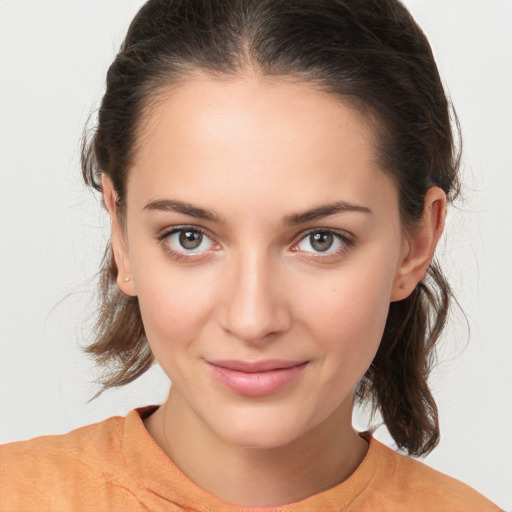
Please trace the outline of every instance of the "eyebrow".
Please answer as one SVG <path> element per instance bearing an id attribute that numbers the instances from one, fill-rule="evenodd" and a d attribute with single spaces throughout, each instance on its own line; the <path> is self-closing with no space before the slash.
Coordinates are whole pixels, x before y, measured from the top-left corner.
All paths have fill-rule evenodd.
<path id="1" fill-rule="evenodd" d="M 284 217 L 283 223 L 289 225 L 296 225 L 339 213 L 350 212 L 359 212 L 371 214 L 371 210 L 366 207 L 349 203 L 344 201 L 338 201 L 326 205 L 322 205 L 311 209 Z M 177 200 L 166 199 L 164 200 L 155 200 L 148 203 L 143 209 L 150 211 L 167 211 L 181 213 L 193 217 L 217 223 L 225 223 L 225 220 L 215 211 L 196 206 L 189 203 Z"/>
<path id="2" fill-rule="evenodd" d="M 223 223 L 225 222 L 221 216 L 214 211 L 195 206 L 189 203 L 176 200 L 165 199 L 167 200 L 157 200 L 149 202 L 144 208 L 144 210 L 155 211 L 168 211 L 180 213 L 197 218 L 218 223 Z"/>
<path id="3" fill-rule="evenodd" d="M 338 201 L 327 205 L 323 205 L 295 214 L 284 217 L 284 223 L 290 225 L 294 225 L 312 221 L 321 218 L 339 213 L 350 212 L 360 212 L 370 214 L 372 213 L 370 209 L 364 206 L 357 205 L 342 201 Z"/>

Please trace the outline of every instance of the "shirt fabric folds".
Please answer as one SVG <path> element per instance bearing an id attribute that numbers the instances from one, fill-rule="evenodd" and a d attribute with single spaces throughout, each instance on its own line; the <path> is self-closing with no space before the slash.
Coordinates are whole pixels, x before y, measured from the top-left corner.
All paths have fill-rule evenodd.
<path id="1" fill-rule="evenodd" d="M 368 438 L 369 450 L 364 460 L 349 478 L 337 486 L 298 502 L 277 507 L 251 509 L 226 503 L 197 486 L 171 461 L 146 430 L 143 419 L 155 411 L 158 406 L 150 406 L 132 410 L 126 417 L 115 416 L 98 423 L 80 428 L 63 435 L 44 436 L 25 441 L 10 443 L 0 447 L 0 511 L 5 512 L 136 512 L 140 511 L 235 512 L 339 512 L 343 511 L 362 512 L 382 511 L 405 512 L 490 512 L 501 510 L 470 487 L 429 467 L 418 461 L 395 452 L 372 437 Z"/>

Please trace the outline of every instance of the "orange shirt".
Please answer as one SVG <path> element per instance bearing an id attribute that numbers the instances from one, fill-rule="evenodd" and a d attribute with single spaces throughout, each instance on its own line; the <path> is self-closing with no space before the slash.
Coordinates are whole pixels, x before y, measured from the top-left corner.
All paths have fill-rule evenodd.
<path id="1" fill-rule="evenodd" d="M 296 503 L 281 507 L 250 509 L 225 503 L 197 486 L 180 471 L 160 448 L 146 430 L 142 420 L 154 410 L 156 405 L 133 410 L 125 417 L 116 416 L 99 423 L 80 428 L 64 435 L 39 437 L 28 441 L 10 443 L 0 447 L 0 511 L 5 512 L 85 512 L 116 511 L 122 512 L 157 511 L 246 512 L 250 510 L 261 512 L 408 511 L 485 512 L 500 509 L 468 486 L 431 468 L 420 462 L 399 454 L 372 438 L 366 457 L 350 478 L 335 487 Z"/>

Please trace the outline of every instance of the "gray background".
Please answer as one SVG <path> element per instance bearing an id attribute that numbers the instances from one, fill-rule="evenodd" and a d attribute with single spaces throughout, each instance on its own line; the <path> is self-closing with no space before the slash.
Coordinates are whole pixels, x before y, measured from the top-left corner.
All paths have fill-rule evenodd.
<path id="1" fill-rule="evenodd" d="M 95 392 L 93 367 L 77 346 L 85 342 L 94 306 L 94 277 L 108 232 L 108 223 L 96 199 L 80 182 L 78 160 L 80 136 L 84 123 L 101 98 L 105 72 L 141 0 L 0 0 L 0 442 L 30 438 L 37 435 L 59 433 L 165 399 L 169 383 L 158 367 L 122 391 L 110 392 L 94 402 L 85 403 Z M 450 210 L 448 229 L 438 250 L 471 327 L 456 310 L 439 350 L 441 362 L 431 379 L 441 414 L 442 442 L 425 462 L 466 482 L 508 510 L 512 510 L 512 371 L 512 208 L 510 198 L 512 191 L 512 0 L 406 0 L 407 5 L 429 37 L 443 78 L 462 122 L 465 147 L 464 160 L 465 204 Z M 364 413 L 356 416 L 356 424 L 364 429 Z M 382 428 L 376 437 L 391 444 Z"/>

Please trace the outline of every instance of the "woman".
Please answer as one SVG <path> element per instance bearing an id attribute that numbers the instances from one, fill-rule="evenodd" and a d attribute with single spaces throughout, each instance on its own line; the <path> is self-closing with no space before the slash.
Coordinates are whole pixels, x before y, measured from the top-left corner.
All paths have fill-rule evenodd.
<path id="1" fill-rule="evenodd" d="M 112 244 L 106 258 L 102 282 L 103 302 L 95 341 L 88 350 L 102 363 L 112 363 L 113 373 L 104 379 L 105 388 L 125 384 L 140 376 L 156 359 L 174 384 L 164 406 L 143 409 L 60 437 L 6 446 L 3 450 L 2 494 L 10 508 L 91 509 L 178 509 L 243 510 L 249 507 L 283 507 L 287 510 L 454 510 L 498 510 L 492 503 L 462 484 L 384 448 L 368 433 L 359 435 L 351 426 L 353 400 L 374 402 L 399 448 L 414 456 L 430 452 L 439 440 L 437 409 L 427 383 L 432 349 L 444 324 L 451 291 L 432 258 L 443 229 L 447 202 L 457 194 L 457 157 L 452 138 L 448 106 L 427 41 L 403 7 L 395 2 L 183 2 L 149 1 L 134 20 L 122 50 L 110 69 L 95 137 L 83 156 L 85 181 L 100 190 L 112 220 Z"/>

